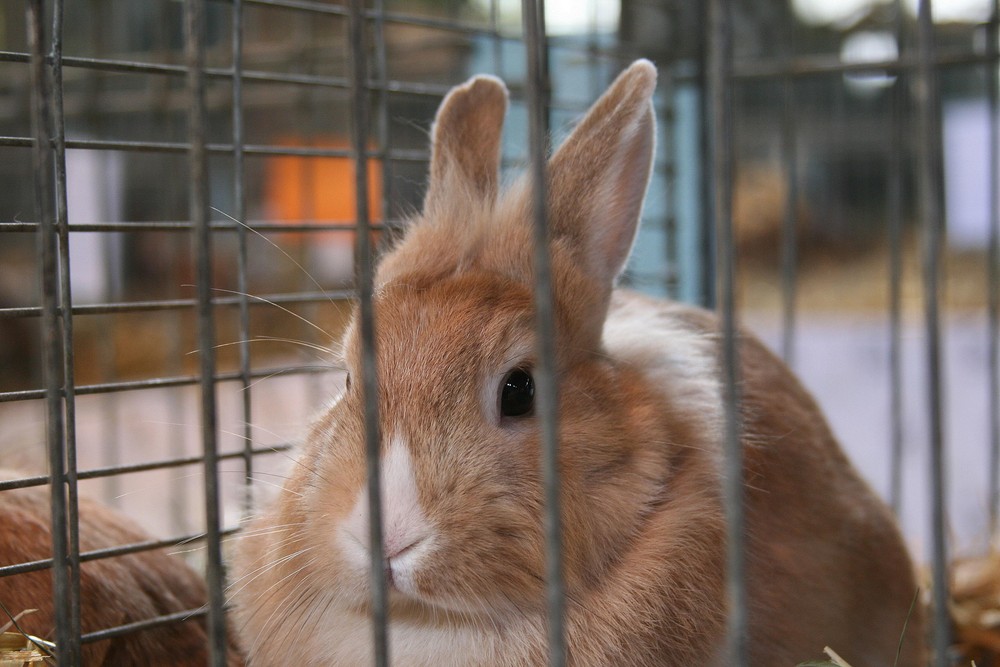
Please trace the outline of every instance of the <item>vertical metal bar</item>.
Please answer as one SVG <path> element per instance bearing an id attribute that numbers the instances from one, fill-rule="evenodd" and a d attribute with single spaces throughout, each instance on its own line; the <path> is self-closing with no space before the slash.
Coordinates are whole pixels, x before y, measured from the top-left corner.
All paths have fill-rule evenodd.
<path id="1" fill-rule="evenodd" d="M 678 239 L 677 172 L 676 143 L 677 119 L 675 103 L 676 94 L 675 73 L 674 67 L 669 66 L 660 69 L 660 91 L 665 104 L 663 129 L 660 134 L 665 158 L 664 170 L 665 174 L 664 183 L 665 204 L 664 221 L 666 270 L 665 277 L 665 291 L 668 297 L 676 299 L 679 295 L 678 274 L 678 260 L 679 248 Z"/>
<path id="2" fill-rule="evenodd" d="M 101 436 L 101 452 L 103 464 L 108 467 L 121 465 L 121 446 L 119 394 L 109 393 L 100 397 L 101 407 L 101 421 L 104 431 Z M 104 233 L 102 237 L 102 247 L 105 257 L 103 272 L 105 283 L 102 298 L 108 302 L 121 297 L 121 263 L 115 253 L 115 247 L 120 238 L 117 233 Z M 86 71 L 87 90 L 84 117 L 88 132 L 102 137 L 107 114 L 102 113 L 100 102 L 103 90 L 103 82 L 99 72 Z M 116 362 L 117 347 L 113 336 L 108 335 L 99 337 L 98 358 L 105 382 L 118 380 Z M 103 500 L 117 509 L 121 507 L 121 478 L 117 475 L 108 475 L 103 481 Z M 103 59 L 112 45 L 105 42 L 97 30 L 90 30 L 88 47 L 96 58 Z M 102 25 L 102 12 L 107 8 L 98 0 L 87 0 L 87 10 L 92 17 L 95 25 Z M 107 315 L 111 321 L 115 320 L 115 315 Z M 166 21 L 160 21 L 157 25 L 164 25 Z"/>
<path id="3" fill-rule="evenodd" d="M 522 0 L 522 10 L 528 65 L 526 87 L 529 121 L 530 167 L 533 189 L 535 308 L 538 360 L 534 375 L 537 391 L 536 407 L 542 434 L 541 466 L 545 499 L 544 529 L 546 545 L 546 573 L 548 618 L 549 666 L 563 667 L 567 662 L 565 635 L 565 596 L 562 563 L 561 519 L 558 470 L 558 394 L 552 276 L 547 209 L 547 176 L 546 169 L 548 130 L 548 76 L 543 3 L 536 0 Z"/>
<path id="4" fill-rule="evenodd" d="M 190 324 L 186 313 L 170 314 L 164 325 L 169 327 L 169 339 L 165 372 L 169 374 L 181 374 L 184 370 L 184 360 L 190 345 L 184 342 L 188 337 Z M 169 515 L 171 528 L 175 534 L 182 534 L 195 528 L 196 515 L 195 502 L 191 497 L 185 484 L 171 484 L 169 491 Z M 174 30 L 168 18 L 172 9 L 159 2 L 154 17 L 157 28 L 153 37 L 154 54 L 165 60 L 173 58 L 175 49 L 173 45 Z M 168 103 L 173 95 L 170 82 L 159 81 L 158 102 L 164 107 L 157 110 L 156 120 L 172 130 L 181 128 L 187 120 L 184 116 L 168 111 Z M 165 400 L 169 423 L 183 424 L 191 421 L 191 409 L 182 390 L 174 389 L 168 391 Z M 180 458 L 188 454 L 187 437 L 183 430 L 175 428 L 168 432 L 168 452 L 171 457 Z M 169 238 L 167 251 L 174 257 L 182 257 L 187 255 L 192 242 L 191 238 L 180 233 Z M 175 188 L 183 182 L 183 176 L 170 176 L 170 187 Z M 90 0 L 102 8 L 107 8 L 107 3 L 102 0 Z M 104 41 L 97 34 L 95 42 L 103 48 Z"/>
<path id="5" fill-rule="evenodd" d="M 711 121 L 711 165 L 714 223 L 716 242 L 716 260 L 717 308 L 721 321 L 721 374 L 725 414 L 724 448 L 725 454 L 723 494 L 727 526 L 727 594 L 728 599 L 727 648 L 727 665 L 742 666 L 747 664 L 747 605 L 744 576 L 744 520 L 740 415 L 738 335 L 735 310 L 734 285 L 734 234 L 732 218 L 732 176 L 733 172 L 731 63 L 732 56 L 730 3 L 726 0 L 711 0 L 709 10 L 709 63 L 708 78 Z"/>
<path id="6" fill-rule="evenodd" d="M 714 126 L 709 118 L 711 111 L 710 89 L 712 75 L 712 63 L 714 42 L 712 36 L 712 2 L 704 2 L 699 5 L 699 19 L 707 37 L 699 42 L 698 100 L 699 112 L 696 116 L 700 120 L 699 131 L 700 154 L 703 158 L 700 165 L 700 191 L 702 220 L 699 242 L 700 257 L 698 294 L 699 304 L 706 308 L 715 309 L 717 300 L 715 261 L 715 222 L 716 218 L 713 185 L 714 154 L 712 134 Z"/>
<path id="7" fill-rule="evenodd" d="M 217 407 L 215 389 L 215 337 L 212 300 L 212 250 L 209 214 L 209 195 L 207 141 L 207 119 L 204 70 L 205 56 L 205 37 L 204 0 L 184 0 L 184 17 L 185 61 L 187 68 L 187 89 L 190 107 L 188 123 L 190 186 L 190 215 L 193 227 L 193 249 L 196 263 L 198 335 L 200 356 L 201 422 L 205 501 L 207 580 L 209 606 L 208 631 L 211 664 L 215 667 L 223 667 L 226 663 L 226 633 L 223 596 L 224 576 L 221 555 L 221 517 L 218 481 Z"/>
<path id="8" fill-rule="evenodd" d="M 183 485 L 171 485 L 169 501 L 170 525 L 175 534 L 181 534 L 192 528 L 192 502 Z M 190 326 L 183 314 L 177 313 L 170 317 L 171 339 L 168 352 L 167 373 L 180 374 L 186 352 L 183 342 Z M 191 420 L 190 408 L 182 391 L 177 389 L 172 389 L 167 393 L 166 402 L 169 423 L 182 424 Z M 180 458 L 187 455 L 187 439 L 182 429 L 171 429 L 169 435 L 169 455 L 174 458 Z M 186 248 L 182 247 L 182 241 L 192 242 L 178 234 L 172 241 L 170 250 L 176 258 L 186 254 Z"/>
<path id="9" fill-rule="evenodd" d="M 390 241 L 391 233 L 390 222 L 392 218 L 390 207 L 392 200 L 392 187 L 393 163 L 388 159 L 390 150 L 390 128 L 389 107 L 390 95 L 388 89 L 389 78 L 385 35 L 384 0 L 374 0 L 374 13 L 373 26 L 375 45 L 375 62 L 376 78 L 379 89 L 377 120 L 377 130 L 382 181 L 381 205 L 385 232 L 381 241 L 386 244 Z"/>
<path id="10" fill-rule="evenodd" d="M 121 464 L 121 441 L 119 425 L 121 421 L 119 406 L 120 395 L 109 393 L 99 397 L 100 405 L 100 419 L 103 431 L 101 435 L 101 453 L 103 466 L 116 467 Z M 103 275 L 105 282 L 101 297 L 106 302 L 111 302 L 120 296 L 115 277 L 118 258 L 114 250 L 117 233 L 105 233 L 102 237 L 102 248 L 105 255 Z M 116 346 L 113 336 L 107 335 L 99 337 L 97 356 L 103 379 L 108 382 L 118 380 L 116 365 Z M 114 507 L 120 507 L 121 481 L 119 475 L 109 475 L 103 481 L 103 493 L 104 501 Z M 105 315 L 112 323 L 115 319 L 115 315 Z"/>
<path id="11" fill-rule="evenodd" d="M 62 40 L 64 7 L 63 0 L 53 0 L 51 61 L 52 111 L 51 125 L 54 135 L 54 166 L 56 217 L 59 253 L 60 302 L 62 334 L 63 387 L 65 479 L 67 503 L 68 555 L 70 570 L 69 587 L 59 599 L 69 610 L 70 632 L 69 655 L 81 656 L 80 559 L 76 442 L 76 407 L 75 398 L 72 300 L 69 243 L 65 132 L 62 68 Z"/>
<path id="12" fill-rule="evenodd" d="M 56 599 L 65 600 L 72 585 L 71 580 L 68 529 L 68 502 L 65 483 L 65 416 L 62 409 L 64 363 L 60 324 L 58 226 L 56 209 L 54 137 L 51 94 L 53 82 L 45 65 L 45 0 L 30 0 L 26 14 L 26 25 L 30 52 L 32 127 L 35 145 L 32 155 L 35 178 L 35 195 L 38 218 L 41 222 L 40 237 L 42 304 L 41 320 L 45 377 L 47 421 L 46 435 L 51 481 L 50 487 L 53 591 Z M 55 639 L 59 652 L 60 664 L 74 666 L 80 664 L 79 635 L 74 638 L 72 613 L 67 604 L 54 604 Z"/>
<path id="13" fill-rule="evenodd" d="M 986 68 L 988 97 L 990 114 L 989 131 L 989 181 L 990 185 L 989 234 L 987 260 L 988 304 L 989 418 L 990 504 L 990 530 L 993 538 L 999 533 L 998 514 L 1000 510 L 1000 191 L 997 186 L 1000 175 L 1000 116 L 1000 83 L 998 79 L 997 58 L 1000 53 L 1000 1 L 993 0 L 991 21 L 987 24 L 988 36 L 988 52 L 992 58 Z"/>
<path id="14" fill-rule="evenodd" d="M 494 73 L 502 78 L 502 54 L 503 44 L 500 37 L 499 24 L 499 0 L 489 0 L 489 21 L 492 52 L 492 65 Z"/>
<path id="15" fill-rule="evenodd" d="M 947 565 L 944 453 L 943 435 L 940 315 L 939 310 L 941 252 L 944 244 L 943 167 L 939 93 L 934 62 L 935 52 L 933 19 L 930 0 L 920 0 L 918 14 L 918 66 L 914 89 L 914 99 L 918 121 L 918 176 L 923 234 L 923 269 L 930 457 L 932 501 L 931 515 L 932 546 L 933 628 L 934 665 L 944 667 L 949 664 L 948 651 L 950 645 L 949 588 Z"/>
<path id="16" fill-rule="evenodd" d="M 241 402 L 243 426 L 243 460 L 245 476 L 244 497 L 244 515 L 249 514 L 253 505 L 253 486 L 251 482 L 254 468 L 253 452 L 254 444 L 252 424 L 252 385 L 251 370 L 249 289 L 248 284 L 249 260 L 248 231 L 243 224 L 237 224 L 237 289 L 239 293 L 239 368 L 241 387 Z M 243 92 L 242 72 L 243 66 L 243 0 L 232 0 L 231 20 L 232 97 L 233 187 L 234 206 L 233 217 L 240 222 L 245 222 L 246 207 L 245 184 Z"/>
<path id="17" fill-rule="evenodd" d="M 552 91 L 552 83 L 550 75 L 550 56 L 545 25 L 545 0 L 533 0 L 536 10 L 534 20 L 534 47 L 532 47 L 532 33 L 527 30 L 524 36 L 529 53 L 528 66 L 529 70 L 527 79 L 530 84 L 532 77 L 529 71 L 532 69 L 530 53 L 534 53 L 538 60 L 536 82 L 542 86 L 537 89 L 542 94 L 535 99 L 540 101 L 540 111 L 543 124 L 540 129 L 544 132 L 541 145 L 545 147 L 548 153 L 548 140 L 551 129 L 551 113 L 550 102 Z"/>
<path id="18" fill-rule="evenodd" d="M 120 422 L 119 397 L 116 393 L 109 393 L 99 397 L 101 407 L 102 441 L 102 464 L 107 467 L 116 467 L 121 464 L 121 440 L 118 426 Z M 117 381 L 115 341 L 112 336 L 101 336 L 98 342 L 98 360 L 104 381 Z M 118 475 L 109 475 L 103 481 L 103 496 L 105 502 L 116 508 L 120 506 L 121 480 Z M 117 296 L 110 290 L 105 290 L 101 296 L 106 302 L 110 302 Z M 110 276 L 112 261 L 105 261 L 105 277 Z M 111 243 L 103 243 L 106 252 L 111 248 Z M 114 315 L 106 316 L 113 321 Z M 104 236 L 106 241 L 111 236 Z"/>
<path id="19" fill-rule="evenodd" d="M 298 47 L 296 57 L 303 72 L 316 75 L 319 63 L 316 50 L 309 46 L 316 43 L 318 23 L 308 11 L 301 11 L 294 16 L 294 31 L 292 38 Z M 302 220 L 317 220 L 319 216 L 319 205 L 314 194 L 324 186 L 320 181 L 320 161 L 314 158 L 305 158 L 302 162 L 303 167 L 299 184 Z M 296 94 L 297 112 L 303 118 L 312 117 L 312 122 L 306 123 L 301 133 L 307 146 L 317 141 L 317 129 L 328 116 L 326 109 L 315 102 L 319 93 L 314 87 L 301 87 Z M 312 244 L 304 242 L 294 245 L 294 253 L 297 262 L 306 268 L 299 277 L 301 291 L 307 291 L 315 280 L 312 275 L 316 257 Z M 318 304 L 304 304 L 304 318 L 299 321 L 300 339 L 306 343 L 321 346 L 326 345 L 330 342 L 320 338 L 316 327 L 309 324 L 318 320 Z M 317 396 L 323 392 L 322 379 L 317 375 L 310 375 L 307 379 L 309 392 Z M 309 363 L 313 353 L 307 346 L 299 346 L 299 354 L 304 363 Z M 307 231 L 302 238 L 309 238 Z"/>
<path id="20" fill-rule="evenodd" d="M 887 203 L 889 254 L 889 321 L 890 427 L 890 505 L 898 517 L 902 509 L 902 450 L 903 446 L 902 389 L 902 333 L 901 312 L 902 308 L 903 180 L 903 164 L 902 154 L 905 144 L 904 117 L 906 86 L 904 68 L 899 68 L 890 101 L 891 122 L 889 176 Z M 894 30 L 896 36 L 898 53 L 903 54 L 903 8 L 901 0 L 894 0 L 895 23 Z"/>
<path id="21" fill-rule="evenodd" d="M 608 82 L 604 80 L 602 71 L 598 66 L 598 51 L 600 46 L 598 38 L 598 4 L 596 0 L 589 0 L 587 6 L 590 14 L 588 25 L 586 66 L 589 74 L 590 89 L 589 94 L 590 99 L 597 99 Z"/>
<path id="22" fill-rule="evenodd" d="M 831 228 L 836 233 L 846 234 L 851 232 L 850 226 L 852 222 L 847 210 L 847 202 L 854 200 L 857 186 L 851 180 L 840 177 L 834 169 L 827 169 L 828 204 Z M 850 135 L 851 124 L 848 107 L 852 101 L 848 93 L 845 77 L 841 75 L 834 80 L 832 95 L 830 133 L 837 143 L 846 143 Z"/>
<path id="23" fill-rule="evenodd" d="M 381 483 L 379 470 L 380 442 L 373 292 L 374 273 L 371 242 L 371 228 L 369 216 L 367 180 L 368 96 L 367 47 L 365 37 L 364 0 L 351 0 L 349 7 L 349 43 L 351 67 L 351 134 L 354 163 L 357 228 L 355 265 L 358 296 L 360 304 L 360 330 L 362 346 L 362 384 L 364 398 L 369 511 L 373 637 L 376 667 L 387 667 L 389 663 L 387 594 L 384 572 L 384 553 L 382 528 Z"/>
<path id="24" fill-rule="evenodd" d="M 797 145 L 794 80 L 789 76 L 782 81 L 783 91 L 782 133 L 781 137 L 783 158 L 786 174 L 787 189 L 782 234 L 782 323 L 781 350 L 783 361 L 794 366 L 796 314 L 797 259 L 798 182 Z"/>

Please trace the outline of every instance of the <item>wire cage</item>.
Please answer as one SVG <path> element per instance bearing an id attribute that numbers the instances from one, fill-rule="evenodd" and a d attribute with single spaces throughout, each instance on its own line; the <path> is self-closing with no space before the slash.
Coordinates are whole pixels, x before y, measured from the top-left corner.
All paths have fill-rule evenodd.
<path id="1" fill-rule="evenodd" d="M 514 95 L 504 137 L 503 171 L 543 170 L 549 131 L 557 139 L 625 64 L 642 55 L 658 64 L 658 148 L 640 235 L 625 281 L 637 289 L 715 308 L 724 326 L 720 346 L 727 405 L 727 508 L 731 584 L 729 664 L 746 664 L 736 334 L 738 319 L 758 330 L 807 381 L 867 478 L 895 509 L 916 554 L 932 571 L 935 665 L 951 664 L 952 627 L 947 608 L 950 557 L 988 548 L 1000 505 L 1000 233 L 997 3 L 867 2 L 850 10 L 811 0 L 552 2 L 492 0 L 237 0 L 162 2 L 0 1 L 0 169 L 6 186 L 0 194 L 0 467 L 0 495 L 44 488 L 52 531 L 42 553 L 0 565 L 0 580 L 41 572 L 51 577 L 52 640 L 61 665 L 81 664 L 86 646 L 168 625 L 205 624 L 208 663 L 227 665 L 225 543 L 259 500 L 273 493 L 311 416 L 344 381 L 328 351 L 357 299 L 365 341 L 371 342 L 372 257 L 395 237 L 423 196 L 429 125 L 443 94 L 475 72 L 491 72 L 506 80 Z M 151 551 L 186 560 L 204 573 L 208 603 L 94 628 L 82 617 L 81 564 Z M 538 381 L 547 489 L 550 665 L 565 665 L 555 457 L 555 378 L 542 353 Z M 148 535 L 90 549 L 77 512 L 89 495 L 133 518 Z M 376 663 L 388 664 L 382 571 L 374 566 L 376 633 Z M 550 285 L 537 288 L 540 340 L 552 342 Z M 377 469 L 378 433 L 369 426 L 369 473 Z M 545 240 L 545 205 L 536 205 L 537 239 Z M 0 514 L 0 532 L 31 530 Z M 548 261 L 540 241 L 535 265 Z"/>

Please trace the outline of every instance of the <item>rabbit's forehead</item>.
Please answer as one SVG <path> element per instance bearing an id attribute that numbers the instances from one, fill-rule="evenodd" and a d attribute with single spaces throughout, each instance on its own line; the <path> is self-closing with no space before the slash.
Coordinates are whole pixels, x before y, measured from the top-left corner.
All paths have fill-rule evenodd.
<path id="1" fill-rule="evenodd" d="M 459 276 L 426 284 L 404 279 L 383 289 L 376 298 L 376 346 L 381 375 L 388 384 L 397 378 L 406 382 L 414 382 L 426 377 L 438 380 L 444 375 L 473 378 L 484 371 L 492 372 L 525 347 L 530 349 L 533 337 L 531 293 L 527 288 L 493 274 Z"/>
<path id="2" fill-rule="evenodd" d="M 530 322 L 532 310 L 531 295 L 521 286 L 486 274 L 478 276 L 461 276 L 424 286 L 413 287 L 404 283 L 397 289 L 386 290 L 377 301 L 378 316 L 377 335 L 390 344 L 395 336 L 423 342 L 424 336 L 434 336 L 459 348 L 503 342 L 502 337 Z M 435 351 L 432 338 L 424 345 L 420 345 L 421 351 Z"/>

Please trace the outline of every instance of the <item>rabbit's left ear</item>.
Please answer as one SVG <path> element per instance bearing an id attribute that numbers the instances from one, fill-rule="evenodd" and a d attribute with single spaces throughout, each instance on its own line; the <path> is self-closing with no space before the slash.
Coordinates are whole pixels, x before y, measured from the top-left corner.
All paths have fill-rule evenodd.
<path id="1" fill-rule="evenodd" d="M 638 60 L 618 76 L 610 88 L 592 107 L 549 162 L 550 218 L 554 237 L 566 239 L 582 263 L 582 269 L 599 285 L 609 288 L 624 267 L 634 241 L 653 162 L 655 139 L 655 120 L 651 101 L 656 83 L 656 68 L 649 60 Z"/>
<path id="2" fill-rule="evenodd" d="M 492 206 L 497 197 L 502 128 L 508 102 L 508 94 L 504 83 L 495 77 L 480 75 L 451 90 L 443 100 L 436 115 L 432 131 L 432 150 L 429 185 L 423 209 L 432 215 L 448 206 L 467 204 L 469 197 Z"/>

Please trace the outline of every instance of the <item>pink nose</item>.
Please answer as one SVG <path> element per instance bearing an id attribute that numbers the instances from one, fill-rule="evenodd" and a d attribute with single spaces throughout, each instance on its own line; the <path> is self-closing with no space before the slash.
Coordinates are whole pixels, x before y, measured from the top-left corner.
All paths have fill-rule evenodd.
<path id="1" fill-rule="evenodd" d="M 396 536 L 387 536 L 384 545 L 384 556 L 386 560 L 390 560 L 402 557 L 409 553 L 417 546 L 426 539 L 425 536 L 414 536 L 407 539 L 389 539 Z"/>

